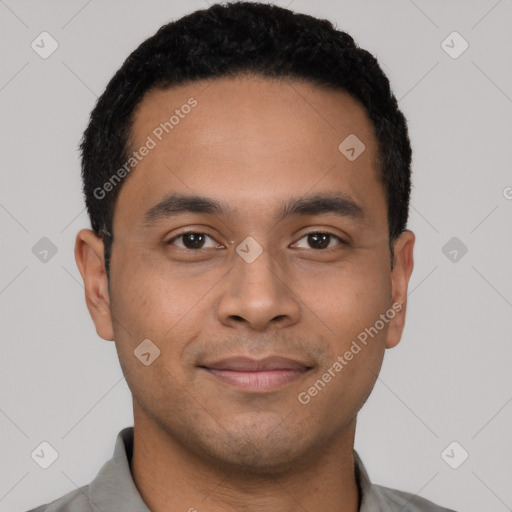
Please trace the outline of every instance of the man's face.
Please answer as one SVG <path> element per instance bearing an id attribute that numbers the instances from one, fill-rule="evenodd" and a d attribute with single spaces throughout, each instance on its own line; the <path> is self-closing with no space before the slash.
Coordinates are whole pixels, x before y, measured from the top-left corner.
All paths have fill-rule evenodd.
<path id="1" fill-rule="evenodd" d="M 138 108 L 133 125 L 131 150 L 138 150 L 151 137 L 156 144 L 140 162 L 123 185 L 115 207 L 110 292 L 111 328 L 95 318 L 98 333 L 106 339 L 115 339 L 120 361 L 133 396 L 135 421 L 156 427 L 185 448 L 212 461 L 268 470 L 312 456 L 341 436 L 352 438 L 355 416 L 371 392 L 386 349 L 399 342 L 405 310 L 374 327 L 397 299 L 405 305 L 406 288 L 412 265 L 413 233 L 406 232 L 395 247 L 395 270 L 391 272 L 385 192 L 377 173 L 377 142 L 365 110 L 348 95 L 297 82 L 269 81 L 258 77 L 198 82 L 148 93 Z M 227 207 L 228 211 L 174 211 L 170 202 L 156 207 L 172 194 L 200 196 Z M 344 201 L 333 208 L 290 208 L 295 200 L 307 201 L 314 196 L 340 196 Z M 167 133 L 155 130 L 193 96 L 198 103 Z M 363 152 L 352 162 L 337 146 L 352 133 L 366 146 Z M 133 352 L 147 338 L 160 350 L 160 355 L 147 367 Z M 374 330 L 363 345 L 361 333 L 373 326 Z M 260 369 L 255 362 L 267 358 L 267 365 Z"/>

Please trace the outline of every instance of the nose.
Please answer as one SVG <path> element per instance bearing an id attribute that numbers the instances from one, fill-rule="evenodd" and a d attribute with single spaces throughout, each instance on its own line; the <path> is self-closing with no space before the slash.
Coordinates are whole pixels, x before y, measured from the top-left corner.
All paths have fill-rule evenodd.
<path id="1" fill-rule="evenodd" d="M 256 331 L 263 331 L 274 326 L 282 328 L 290 326 L 298 322 L 300 314 L 300 300 L 293 288 L 293 283 L 288 282 L 286 275 L 279 267 L 278 261 L 269 252 L 264 250 L 255 260 L 249 263 L 237 254 L 234 255 L 233 267 L 226 277 L 217 306 L 217 312 L 220 322 L 224 325 L 231 327 L 246 325 Z"/>

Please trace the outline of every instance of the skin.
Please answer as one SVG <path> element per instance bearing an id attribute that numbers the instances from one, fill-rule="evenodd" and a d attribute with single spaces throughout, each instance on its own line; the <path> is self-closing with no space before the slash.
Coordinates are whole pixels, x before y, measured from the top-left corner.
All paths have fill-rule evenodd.
<path id="1" fill-rule="evenodd" d="M 123 184 L 114 211 L 110 291 L 104 269 L 103 243 L 90 229 L 77 234 L 75 257 L 85 285 L 87 305 L 100 337 L 115 342 L 123 372 L 133 395 L 135 439 L 131 470 L 138 490 L 152 512 L 195 510 L 293 511 L 297 509 L 354 512 L 360 507 L 353 466 L 353 448 L 357 414 L 374 386 L 386 350 L 399 344 L 405 320 L 408 282 L 413 268 L 414 233 L 407 230 L 394 242 L 394 270 L 390 269 L 386 198 L 376 167 L 377 144 L 372 124 L 362 106 L 345 93 L 295 81 L 279 81 L 247 76 L 188 84 L 147 93 L 137 110 L 132 131 L 132 147 L 139 148 L 154 129 L 193 95 L 199 104 L 141 161 Z M 299 379 L 269 393 L 245 393 L 200 370 L 198 364 L 240 354 L 258 359 L 275 354 L 306 362 L 313 367 Z M 283 203 L 293 197 L 322 192 L 347 194 L 364 209 L 365 218 L 359 222 L 330 213 L 276 219 Z M 144 226 L 144 213 L 170 192 L 193 193 L 225 201 L 237 212 L 231 217 L 191 212 Z M 299 393 L 308 390 L 365 329 L 373 325 L 395 303 L 402 303 L 402 308 L 306 406 L 298 401 Z M 366 150 L 352 163 L 338 149 L 339 143 L 352 133 L 365 143 Z M 143 339 L 149 339 L 162 351 L 150 366 L 145 366 L 132 354 Z M 237 254 L 235 248 L 250 235 L 264 250 L 250 265 Z M 183 237 L 164 245 L 186 228 L 209 235 L 200 249 L 188 249 Z M 346 241 L 346 246 L 331 238 L 327 249 L 314 249 L 306 234 L 331 232 Z"/>

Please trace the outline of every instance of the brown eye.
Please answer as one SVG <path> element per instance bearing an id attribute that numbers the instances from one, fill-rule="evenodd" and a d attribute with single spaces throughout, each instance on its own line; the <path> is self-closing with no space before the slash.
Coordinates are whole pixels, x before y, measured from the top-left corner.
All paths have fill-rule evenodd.
<path id="1" fill-rule="evenodd" d="M 217 245 L 213 238 L 208 235 L 204 233 L 196 232 L 187 232 L 176 236 L 169 240 L 165 245 L 175 245 L 183 249 L 196 250 L 205 248 L 204 244 L 207 238 L 211 239 L 214 242 L 213 247 Z M 182 239 L 181 245 L 179 244 L 174 244 L 175 241 L 181 239 Z"/>
<path id="2" fill-rule="evenodd" d="M 308 246 L 307 248 L 311 248 L 317 250 L 332 248 L 330 245 L 334 238 L 338 243 L 337 245 L 345 245 L 345 242 L 338 236 L 332 233 L 326 232 L 315 232 L 304 235 L 300 240 L 305 239 Z"/>

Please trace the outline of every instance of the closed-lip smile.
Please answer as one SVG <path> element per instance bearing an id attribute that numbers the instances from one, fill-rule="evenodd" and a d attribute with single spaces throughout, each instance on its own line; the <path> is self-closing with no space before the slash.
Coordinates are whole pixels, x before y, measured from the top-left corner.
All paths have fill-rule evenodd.
<path id="1" fill-rule="evenodd" d="M 309 365 L 286 357 L 278 356 L 271 356 L 256 360 L 249 357 L 242 356 L 238 357 L 229 357 L 199 366 L 204 370 L 221 381 L 242 391 L 260 393 L 274 391 L 287 384 L 294 382 L 311 369 Z"/>

